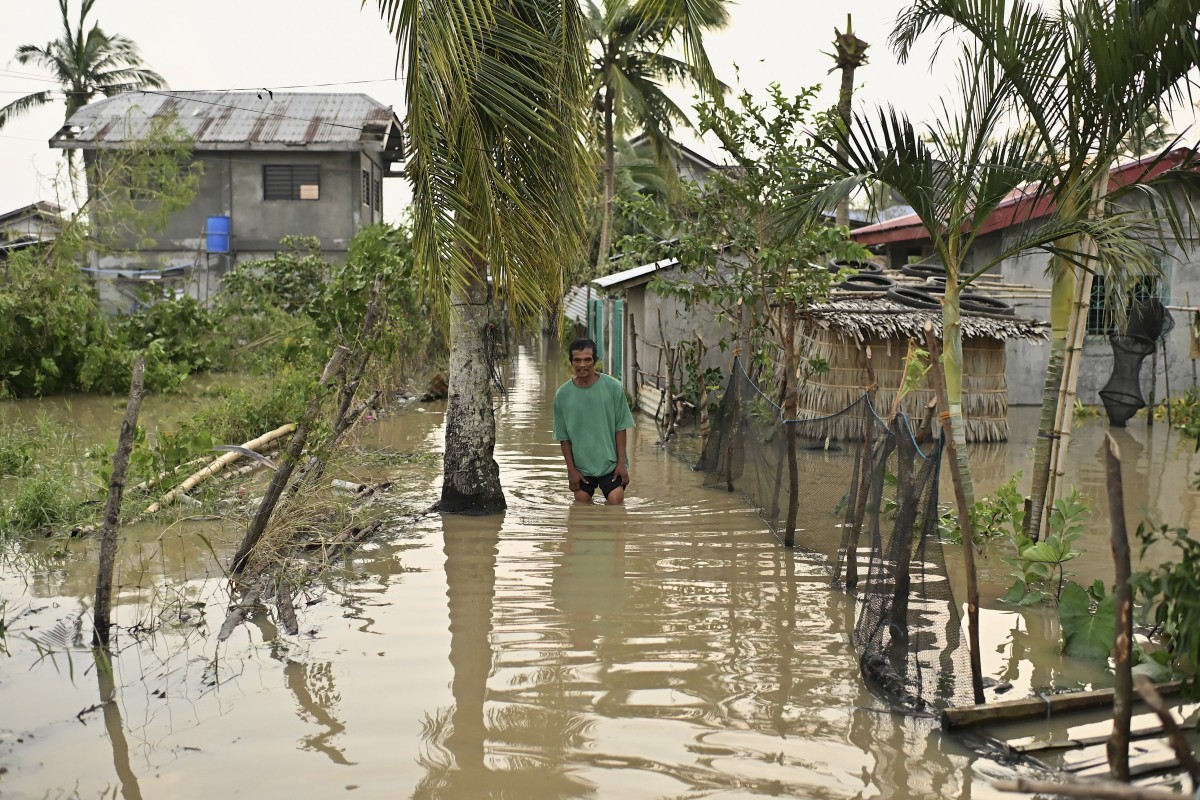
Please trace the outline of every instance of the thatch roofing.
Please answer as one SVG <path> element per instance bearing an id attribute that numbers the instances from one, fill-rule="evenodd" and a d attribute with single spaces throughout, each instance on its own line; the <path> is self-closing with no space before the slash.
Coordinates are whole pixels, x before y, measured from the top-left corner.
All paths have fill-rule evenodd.
<path id="1" fill-rule="evenodd" d="M 941 311 L 916 309 L 891 300 L 882 293 L 866 292 L 835 292 L 826 303 L 808 309 L 804 314 L 817 325 L 862 343 L 870 338 L 923 340 L 925 323 L 932 322 L 936 336 L 941 337 Z M 1019 339 L 1045 340 L 1049 338 L 1049 324 L 1040 321 L 1000 315 L 971 312 L 962 312 L 962 333 L 964 338 L 983 338 L 1000 340 Z"/>

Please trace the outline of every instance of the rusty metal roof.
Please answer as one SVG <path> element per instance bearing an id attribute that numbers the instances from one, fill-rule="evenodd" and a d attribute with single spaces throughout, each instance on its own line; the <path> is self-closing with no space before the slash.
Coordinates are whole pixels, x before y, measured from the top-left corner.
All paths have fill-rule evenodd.
<path id="1" fill-rule="evenodd" d="M 311 149 L 337 150 L 367 147 L 382 148 L 400 157 L 400 121 L 393 110 L 366 95 L 336 93 L 132 91 L 94 102 L 77 111 L 50 141 L 52 147 L 93 149 L 117 148 L 144 135 L 154 119 L 173 115 L 199 150 L 228 149 L 273 149 L 301 146 Z"/>

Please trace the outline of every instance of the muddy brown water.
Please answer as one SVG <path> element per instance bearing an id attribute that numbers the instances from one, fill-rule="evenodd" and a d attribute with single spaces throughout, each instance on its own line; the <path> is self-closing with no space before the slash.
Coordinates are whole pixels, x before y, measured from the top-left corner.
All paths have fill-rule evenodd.
<path id="1" fill-rule="evenodd" d="M 0 578 L 6 633 L 0 644 L 0 795 L 6 798 L 415 797 L 476 798 L 739 798 L 763 795 L 826 798 L 1000 798 L 989 781 L 1013 774 L 921 718 L 891 714 L 863 688 L 850 638 L 854 609 L 816 559 L 784 549 L 738 496 L 705 488 L 678 453 L 689 450 L 686 436 L 674 451 L 661 448 L 653 422 L 641 416 L 630 439 L 633 485 L 625 508 L 570 504 L 559 448 L 551 439 L 550 397 L 567 372 L 559 354 L 535 345 L 521 350 L 507 377 L 509 395 L 498 407 L 497 457 L 510 506 L 506 514 L 492 517 L 411 516 L 437 497 L 438 464 L 408 469 L 392 495 L 386 532 L 353 556 L 338 580 L 305 596 L 299 637 L 281 636 L 267 615 L 256 616 L 222 644 L 215 642 L 229 597 L 222 570 L 243 530 L 238 524 L 195 520 L 125 529 L 115 602 L 120 632 L 111 677 L 92 662 L 86 613 L 94 590 L 95 541 L 71 542 L 62 557 L 36 542 L 4 551 Z M 1015 683 L 1013 692 L 1109 685 L 1103 666 L 1058 656 L 1053 615 L 1037 611 L 1020 613 L 997 602 L 1008 582 L 998 554 L 984 560 L 984 674 Z M 1149 432 L 1137 422 L 1122 434 L 1131 510 L 1143 507 L 1174 525 L 1197 522 L 1191 448 L 1160 426 Z M 419 405 L 369 425 L 363 444 L 400 454 L 441 450 L 442 409 Z M 973 452 L 980 493 L 1027 465 L 1035 410 L 1015 409 L 1014 442 Z M 1089 465 L 1104 428 L 1096 422 L 1081 428 L 1072 480 L 1101 499 L 1102 467 Z M 1102 507 L 1074 567 L 1082 579 L 1111 574 Z M 9 406 L 9 416 L 35 412 Z M 386 477 L 365 467 L 360 477 Z"/>

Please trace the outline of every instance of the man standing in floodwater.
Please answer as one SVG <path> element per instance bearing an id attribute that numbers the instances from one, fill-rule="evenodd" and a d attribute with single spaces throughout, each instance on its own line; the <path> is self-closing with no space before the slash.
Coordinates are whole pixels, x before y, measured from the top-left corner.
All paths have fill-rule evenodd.
<path id="1" fill-rule="evenodd" d="M 554 400 L 554 438 L 560 442 L 568 473 L 569 485 L 577 502 L 590 503 L 598 486 L 610 505 L 623 504 L 625 490 L 630 480 L 626 450 L 626 431 L 635 426 L 621 382 L 596 370 L 596 343 L 590 339 L 576 339 L 567 348 L 574 376 L 557 390 Z"/>

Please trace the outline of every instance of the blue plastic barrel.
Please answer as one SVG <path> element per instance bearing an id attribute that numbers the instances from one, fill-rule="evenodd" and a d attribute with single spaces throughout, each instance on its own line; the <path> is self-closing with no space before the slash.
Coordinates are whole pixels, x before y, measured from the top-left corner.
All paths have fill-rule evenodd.
<path id="1" fill-rule="evenodd" d="M 230 216 L 208 216 L 206 230 L 206 250 L 211 253 L 230 253 L 231 220 Z"/>

